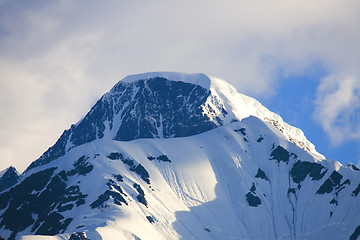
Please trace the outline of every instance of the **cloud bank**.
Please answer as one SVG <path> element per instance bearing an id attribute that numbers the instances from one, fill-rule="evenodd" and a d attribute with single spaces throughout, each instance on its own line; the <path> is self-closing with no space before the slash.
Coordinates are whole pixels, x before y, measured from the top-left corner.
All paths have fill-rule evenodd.
<path id="1" fill-rule="evenodd" d="M 321 67 L 328 76 L 319 81 L 318 95 L 314 103 L 316 107 L 315 119 L 335 143 L 357 138 L 358 126 L 354 123 L 357 116 L 359 97 L 357 88 L 360 76 L 360 30 L 358 26 L 360 19 L 360 4 L 357 0 L 341 1 L 330 0 L 308 1 L 259 1 L 166 1 L 107 1 L 103 3 L 96 1 L 19 1 L 3 0 L 0 4 L 0 134 L 0 170 L 11 164 L 23 171 L 29 163 L 37 158 L 58 138 L 62 131 L 81 118 L 104 92 L 126 75 L 150 71 L 169 71 L 202 72 L 225 79 L 242 92 L 254 96 L 276 96 L 276 88 L 285 76 L 293 74 L 306 75 L 314 65 Z M 331 101 L 334 96 L 341 101 Z"/>
<path id="2" fill-rule="evenodd" d="M 332 143 L 336 145 L 348 140 L 360 140 L 360 79 L 353 76 L 337 75 L 331 75 L 321 80 L 321 82 L 317 90 L 317 97 L 316 95 L 314 118 L 320 124 L 330 137 Z"/>

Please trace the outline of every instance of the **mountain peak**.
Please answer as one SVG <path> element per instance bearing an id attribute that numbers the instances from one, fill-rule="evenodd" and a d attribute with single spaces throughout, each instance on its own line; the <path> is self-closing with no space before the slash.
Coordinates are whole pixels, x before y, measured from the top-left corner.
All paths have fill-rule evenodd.
<path id="1" fill-rule="evenodd" d="M 12 166 L 0 172 L 0 192 L 12 186 L 18 182 L 20 173 L 19 175 L 18 171 L 15 169 L 16 168 Z"/>
<path id="2" fill-rule="evenodd" d="M 150 72 L 133 75 L 130 75 L 121 80 L 113 89 L 116 89 L 117 85 L 125 83 L 132 83 L 148 79 L 157 78 L 163 78 L 171 81 L 175 81 L 187 83 L 199 86 L 210 91 L 208 98 L 204 105 L 207 106 L 212 106 L 213 109 L 209 109 L 203 108 L 203 114 L 207 115 L 210 119 L 222 120 L 220 124 L 216 124 L 217 126 L 232 123 L 235 119 L 239 121 L 250 116 L 255 116 L 269 123 L 279 130 L 290 141 L 307 151 L 315 155 L 320 159 L 324 159 L 325 157 L 317 152 L 314 145 L 307 139 L 301 130 L 288 124 L 277 114 L 270 111 L 255 99 L 239 93 L 231 84 L 222 79 L 201 73 L 160 72 Z M 216 112 L 211 112 L 218 108 Z M 221 112 L 226 114 L 222 115 Z"/>
<path id="3" fill-rule="evenodd" d="M 121 80 L 107 93 L 102 97 L 98 101 L 84 118 L 67 130 L 63 134 L 55 144 L 36 161 L 31 164 L 28 169 L 45 164 L 62 156 L 72 148 L 101 138 L 120 141 L 129 141 L 144 138 L 172 138 L 193 136 L 230 123 L 241 120 L 250 116 L 255 116 L 277 128 L 287 139 L 307 151 L 315 155 L 319 159 L 325 159 L 322 155 L 316 152 L 314 145 L 307 140 L 302 131 L 284 122 L 280 116 L 270 111 L 253 98 L 241 94 L 231 85 L 224 80 L 199 73 L 194 74 L 169 72 L 152 72 L 128 76 Z"/>

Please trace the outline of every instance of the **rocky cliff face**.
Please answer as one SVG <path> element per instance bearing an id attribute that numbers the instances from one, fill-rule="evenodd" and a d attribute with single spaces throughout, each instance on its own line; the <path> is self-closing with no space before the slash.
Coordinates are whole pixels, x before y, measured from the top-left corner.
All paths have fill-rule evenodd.
<path id="1" fill-rule="evenodd" d="M 64 132 L 55 145 L 29 166 L 18 182 L 9 187 L 4 185 L 0 196 L 0 236 L 10 239 L 31 235 L 60 235 L 65 239 L 261 239 L 356 239 L 360 234 L 360 222 L 357 217 L 360 212 L 360 171 L 355 165 L 343 166 L 337 162 L 325 160 L 306 139 L 302 131 L 284 123 L 280 117 L 265 108 L 255 100 L 240 94 L 224 81 L 202 75 L 192 75 L 169 73 L 150 73 L 128 77 L 120 82 L 100 99 L 83 119 Z"/>
<path id="2" fill-rule="evenodd" d="M 14 185 L 18 182 L 19 178 L 19 174 L 15 168 L 14 167 L 10 167 L 1 173 L 0 174 L 0 192 Z"/>
<path id="3" fill-rule="evenodd" d="M 223 124 L 219 115 L 226 116 L 226 111 L 218 100 L 211 95 L 209 90 L 196 85 L 179 81 L 172 81 L 162 77 L 154 77 L 140 80 L 132 83 L 120 82 L 108 93 L 101 98 L 84 118 L 80 122 L 64 132 L 56 144 L 52 147 L 39 159 L 31 164 L 28 169 L 47 163 L 65 154 L 68 149 L 86 143 L 105 137 L 120 141 L 128 141 L 143 138 L 159 138 L 182 137 L 190 136 L 210 130 Z M 215 116 L 204 115 L 204 109 L 211 113 Z M 206 100 L 211 101 L 212 105 L 206 104 Z"/>

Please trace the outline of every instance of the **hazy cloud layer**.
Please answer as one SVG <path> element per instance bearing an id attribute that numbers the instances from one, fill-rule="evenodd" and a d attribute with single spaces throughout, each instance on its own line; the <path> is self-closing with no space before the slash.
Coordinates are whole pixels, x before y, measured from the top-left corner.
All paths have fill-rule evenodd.
<path id="1" fill-rule="evenodd" d="M 289 74 L 310 74 L 309 70 L 315 65 L 322 67 L 331 76 L 322 80 L 319 86 L 317 99 L 315 103 L 319 110 L 314 116 L 334 142 L 357 138 L 354 134 L 335 137 L 332 126 L 336 124 L 337 134 L 359 128 L 356 124 L 348 125 L 345 121 L 355 121 L 358 108 L 350 105 L 349 101 L 359 101 L 357 86 L 359 82 L 360 43 L 360 6 L 358 0 L 340 1 L 329 0 L 309 1 L 169 1 L 106 1 L 101 4 L 97 1 L 38 1 L 2 0 L 0 4 L 0 105 L 0 170 L 13 163 L 21 171 L 57 140 L 62 131 L 81 118 L 101 95 L 119 80 L 129 74 L 151 71 L 169 71 L 202 72 L 225 79 L 237 87 L 239 91 L 256 96 L 275 96 L 280 77 Z M 338 91 L 352 94 L 350 99 L 344 98 L 334 108 L 328 100 L 337 95 Z M 341 79 L 352 79 L 348 85 L 344 86 Z M 341 105 L 348 110 L 343 111 Z"/>

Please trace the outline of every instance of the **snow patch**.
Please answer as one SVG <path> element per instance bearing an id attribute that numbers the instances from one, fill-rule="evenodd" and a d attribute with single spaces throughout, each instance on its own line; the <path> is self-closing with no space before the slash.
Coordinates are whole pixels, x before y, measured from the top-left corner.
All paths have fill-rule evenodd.
<path id="1" fill-rule="evenodd" d="M 211 82 L 210 78 L 206 75 L 202 73 L 196 73 L 192 74 L 188 73 L 168 72 L 149 72 L 147 73 L 138 74 L 134 75 L 130 75 L 121 80 L 121 82 L 131 83 L 140 80 L 158 77 L 162 77 L 167 79 L 170 80 L 176 81 L 180 81 L 197 85 L 209 90 Z"/>

